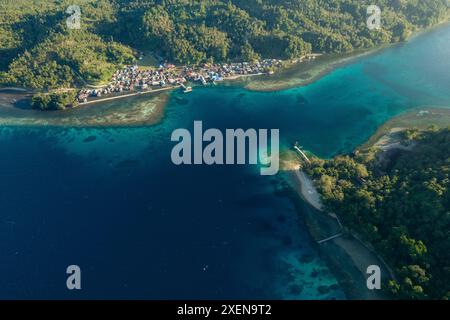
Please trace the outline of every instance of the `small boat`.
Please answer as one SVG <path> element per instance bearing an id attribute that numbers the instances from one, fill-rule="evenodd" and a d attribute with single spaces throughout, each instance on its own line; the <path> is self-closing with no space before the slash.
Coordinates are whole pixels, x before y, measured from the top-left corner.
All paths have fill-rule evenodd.
<path id="1" fill-rule="evenodd" d="M 188 86 L 190 87 L 186 87 L 183 91 L 183 93 L 188 93 L 192 92 L 192 87 Z"/>

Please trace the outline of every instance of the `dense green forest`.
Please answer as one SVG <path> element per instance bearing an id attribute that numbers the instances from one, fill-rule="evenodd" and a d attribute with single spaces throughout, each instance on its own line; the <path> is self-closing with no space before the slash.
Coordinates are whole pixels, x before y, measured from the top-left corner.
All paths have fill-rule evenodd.
<path id="1" fill-rule="evenodd" d="M 429 298 L 434 299 L 450 299 L 450 291 L 450 128 L 439 130 L 432 128 L 426 131 L 409 130 L 404 133 L 404 143 L 410 146 L 409 150 L 392 150 L 387 154 L 377 153 L 373 150 L 358 152 L 351 156 L 339 156 L 331 160 L 315 159 L 307 171 L 317 182 L 321 194 L 327 210 L 336 213 L 348 229 L 358 234 L 373 245 L 393 269 L 398 279 L 387 284 L 389 290 L 395 297 L 413 299 Z"/>
<path id="2" fill-rule="evenodd" d="M 76 107 L 78 103 L 76 97 L 78 93 L 74 90 L 69 90 L 64 92 L 39 93 L 33 96 L 31 104 L 33 108 L 44 111 L 49 110 L 64 110 L 68 106 L 72 107 Z"/>
<path id="3" fill-rule="evenodd" d="M 77 86 L 86 82 L 94 84 L 105 82 L 119 65 L 132 62 L 136 55 L 136 50 L 151 51 L 163 59 L 178 63 L 193 64 L 210 61 L 247 61 L 262 58 L 276 58 L 287 59 L 299 57 L 308 52 L 346 52 L 358 48 L 369 48 L 380 44 L 405 40 L 413 30 L 427 27 L 446 20 L 449 12 L 446 0 L 378 0 L 377 4 L 382 10 L 381 30 L 369 30 L 366 25 L 368 5 L 373 3 L 367 0 L 205 0 L 201 1 L 179 0 L 6 0 L 0 2 L 0 84 L 42 89 Z M 81 7 L 81 30 L 69 30 L 66 26 L 67 8 L 75 3 Z"/>

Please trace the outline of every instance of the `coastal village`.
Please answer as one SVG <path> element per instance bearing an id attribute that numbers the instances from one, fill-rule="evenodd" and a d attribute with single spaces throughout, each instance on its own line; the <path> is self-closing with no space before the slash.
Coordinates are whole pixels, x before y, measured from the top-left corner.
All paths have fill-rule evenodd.
<path id="1" fill-rule="evenodd" d="M 220 81 L 236 79 L 240 77 L 267 74 L 272 74 L 284 64 L 281 60 L 271 59 L 253 62 L 214 64 L 205 64 L 201 66 L 191 66 L 177 67 L 173 64 L 165 63 L 154 69 L 140 69 L 138 65 L 126 66 L 122 69 L 115 72 L 109 84 L 105 87 L 93 89 L 83 89 L 78 92 L 78 100 L 80 104 L 85 104 L 101 100 L 108 97 L 112 98 L 173 89 L 179 87 L 186 93 L 192 92 L 192 87 L 188 86 L 189 83 L 202 85 L 215 84 Z"/>

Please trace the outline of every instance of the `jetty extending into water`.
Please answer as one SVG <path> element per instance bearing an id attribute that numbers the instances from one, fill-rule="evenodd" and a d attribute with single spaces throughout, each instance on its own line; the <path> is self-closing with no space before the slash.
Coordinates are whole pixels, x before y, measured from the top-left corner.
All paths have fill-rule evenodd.
<path id="1" fill-rule="evenodd" d="M 294 148 L 302 157 L 307 163 L 310 163 L 311 162 L 309 158 L 307 156 L 301 149 L 298 145 L 297 142 L 294 146 Z"/>
<path id="2" fill-rule="evenodd" d="M 143 91 L 139 91 L 131 93 L 115 95 L 113 96 L 101 97 L 87 101 L 79 103 L 80 106 L 84 106 L 89 105 L 96 103 L 111 101 L 119 99 L 127 98 L 135 96 L 144 95 L 153 93 L 153 94 L 172 90 L 182 87 L 179 85 L 175 85 L 177 86 L 164 87 L 159 89 L 155 89 Z"/>

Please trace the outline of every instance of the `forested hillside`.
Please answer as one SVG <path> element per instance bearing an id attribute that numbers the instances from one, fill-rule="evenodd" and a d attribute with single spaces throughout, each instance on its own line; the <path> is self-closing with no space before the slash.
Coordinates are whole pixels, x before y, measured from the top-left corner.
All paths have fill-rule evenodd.
<path id="1" fill-rule="evenodd" d="M 376 4 L 381 8 L 381 30 L 368 30 L 366 23 L 368 17 L 367 8 L 374 1 L 362 0 L 207 0 L 200 1 L 182 0 L 26 0 L 4 0 L 0 4 L 0 84 L 37 88 L 53 88 L 63 86 L 74 86 L 84 81 L 95 83 L 102 82 L 110 76 L 114 68 L 133 59 L 132 50 L 149 50 L 163 58 L 177 63 L 194 64 L 207 61 L 252 60 L 262 57 L 287 59 L 299 57 L 308 52 L 346 52 L 358 48 L 369 48 L 380 44 L 405 40 L 413 30 L 427 27 L 447 19 L 449 11 L 446 0 L 377 0 Z M 75 3 L 81 7 L 81 30 L 68 30 L 65 23 L 68 16 L 66 9 Z"/>
<path id="2" fill-rule="evenodd" d="M 415 298 L 450 299 L 450 293 L 450 129 L 439 130 L 431 129 L 424 132 L 413 130 L 405 131 L 405 140 L 411 149 L 391 151 L 389 155 L 375 155 L 373 151 L 357 154 L 353 156 L 340 156 L 328 161 L 317 160 L 306 170 L 317 182 L 327 210 L 338 215 L 345 226 L 372 244 L 394 270 L 398 280 L 387 284 L 391 293 L 398 298 Z"/>

